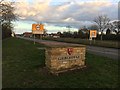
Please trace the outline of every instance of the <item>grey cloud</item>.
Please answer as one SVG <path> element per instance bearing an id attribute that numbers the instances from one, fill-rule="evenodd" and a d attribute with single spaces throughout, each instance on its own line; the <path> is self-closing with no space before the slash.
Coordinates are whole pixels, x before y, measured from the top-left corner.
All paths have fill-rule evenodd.
<path id="1" fill-rule="evenodd" d="M 25 5 L 29 5 L 28 6 L 24 8 L 28 13 L 24 12 L 25 13 L 20 16 L 26 17 L 24 18 L 27 20 L 32 20 L 36 22 L 44 22 L 46 23 L 55 25 L 63 27 L 62 26 L 70 25 L 74 27 L 79 28 L 80 26 L 89 25 L 90 25 L 95 17 L 101 14 L 105 14 L 109 16 L 108 17 L 113 20 L 113 19 L 117 19 L 118 15 L 118 10 L 117 3 L 111 4 L 113 3 L 108 2 L 104 2 L 104 3 L 101 2 L 97 3 L 91 2 L 79 3 L 75 3 L 65 2 L 61 4 L 57 6 L 57 5 L 54 6 L 50 5 L 46 5 L 44 2 L 44 6 L 43 4 L 45 10 L 42 10 L 40 6 L 38 6 L 38 10 L 36 7 L 35 9 L 35 5 L 29 6 L 31 5 L 25 4 L 24 3 L 24 7 Z M 20 8 L 19 11 L 17 11 L 20 15 L 22 11 L 24 9 Z M 65 20 L 69 19 L 67 18 L 71 18 L 71 20 L 73 20 L 74 21 L 67 20 L 69 21 L 63 21 Z M 42 5 L 41 3 L 40 5 Z"/>

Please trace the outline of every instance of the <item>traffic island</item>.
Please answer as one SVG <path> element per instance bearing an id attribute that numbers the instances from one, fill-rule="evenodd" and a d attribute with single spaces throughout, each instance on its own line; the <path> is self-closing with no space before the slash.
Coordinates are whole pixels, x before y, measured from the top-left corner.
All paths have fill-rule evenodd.
<path id="1" fill-rule="evenodd" d="M 64 45 L 66 46 L 62 45 L 64 46 L 51 46 L 47 48 L 46 47 L 45 55 L 46 53 L 46 58 L 45 62 L 46 66 L 50 72 L 57 75 L 62 72 L 66 72 L 66 71 L 78 69 L 86 67 L 85 61 L 86 47 L 87 46 L 81 45 L 68 46 Z"/>

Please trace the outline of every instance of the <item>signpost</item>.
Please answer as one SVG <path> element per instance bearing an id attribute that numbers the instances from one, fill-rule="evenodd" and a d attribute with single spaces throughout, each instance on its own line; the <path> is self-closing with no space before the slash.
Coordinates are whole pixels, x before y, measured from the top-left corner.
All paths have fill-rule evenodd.
<path id="1" fill-rule="evenodd" d="M 90 30 L 90 38 L 96 38 L 97 34 L 97 31 L 95 30 Z"/>
<path id="2" fill-rule="evenodd" d="M 91 43 L 92 38 L 94 38 L 94 42 L 95 44 L 95 39 L 97 36 L 97 31 L 95 30 L 90 30 L 90 45 Z"/>
<path id="3" fill-rule="evenodd" d="M 44 25 L 42 24 L 32 24 L 32 33 L 34 36 L 34 45 L 35 43 L 35 34 L 40 34 L 38 35 L 44 34 Z"/>

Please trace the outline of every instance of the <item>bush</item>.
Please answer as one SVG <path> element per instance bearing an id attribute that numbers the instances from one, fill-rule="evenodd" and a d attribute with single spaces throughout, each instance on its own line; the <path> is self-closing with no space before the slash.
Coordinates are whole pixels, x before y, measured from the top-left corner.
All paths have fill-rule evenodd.
<path id="1" fill-rule="evenodd" d="M 120 37 L 119 39 L 120 35 L 120 34 L 114 35 L 116 34 L 106 34 L 108 35 L 103 35 L 103 40 L 111 40 L 120 41 Z M 99 40 L 100 40 L 100 35 L 98 35 L 96 39 Z"/>

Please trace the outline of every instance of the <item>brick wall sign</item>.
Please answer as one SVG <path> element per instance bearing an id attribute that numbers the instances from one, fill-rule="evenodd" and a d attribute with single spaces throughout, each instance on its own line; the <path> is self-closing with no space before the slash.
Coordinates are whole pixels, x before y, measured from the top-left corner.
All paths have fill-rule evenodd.
<path id="1" fill-rule="evenodd" d="M 51 47 L 46 49 L 46 58 L 45 62 L 46 66 L 50 71 L 51 73 L 58 74 L 58 73 L 66 71 L 71 70 L 77 69 L 85 67 L 85 59 L 86 47 L 84 46 L 71 46 L 69 47 Z"/>

